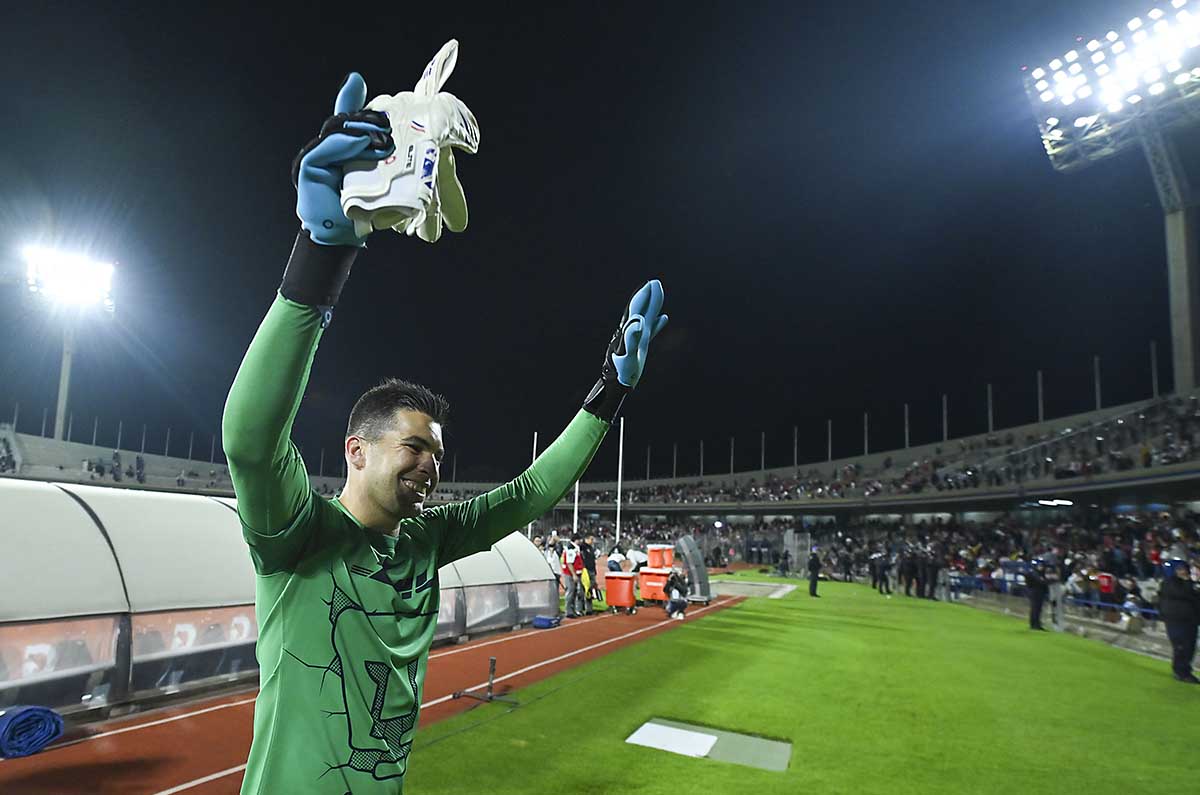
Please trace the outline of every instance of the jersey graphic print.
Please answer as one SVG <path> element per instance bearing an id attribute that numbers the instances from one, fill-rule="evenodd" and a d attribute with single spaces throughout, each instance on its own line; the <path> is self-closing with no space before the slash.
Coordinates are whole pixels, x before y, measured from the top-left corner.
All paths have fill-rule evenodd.
<path id="1" fill-rule="evenodd" d="M 404 776 L 419 712 L 420 656 L 413 658 L 399 671 L 386 659 L 362 659 L 363 640 L 371 639 L 370 646 L 378 656 L 401 645 L 404 624 L 415 624 L 438 612 L 436 578 L 427 571 L 391 580 L 383 567 L 374 572 L 358 563 L 348 566 L 354 576 L 346 589 L 339 584 L 336 570 L 347 571 L 345 566 L 336 564 L 329 572 L 333 588 L 328 602 L 333 658 L 327 665 L 315 665 L 284 649 L 292 658 L 306 667 L 321 670 L 319 692 L 324 694 L 329 674 L 339 678 L 341 687 L 340 710 L 323 709 L 325 719 L 344 718 L 346 726 L 346 757 L 327 761 L 324 775 L 336 770 L 351 770 L 371 775 L 376 781 Z M 354 589 L 352 584 L 365 584 L 365 595 L 378 595 L 391 609 L 368 610 L 347 591 Z M 406 601 L 415 598 L 419 600 L 416 606 Z M 396 569 L 410 568 L 402 563 Z"/>

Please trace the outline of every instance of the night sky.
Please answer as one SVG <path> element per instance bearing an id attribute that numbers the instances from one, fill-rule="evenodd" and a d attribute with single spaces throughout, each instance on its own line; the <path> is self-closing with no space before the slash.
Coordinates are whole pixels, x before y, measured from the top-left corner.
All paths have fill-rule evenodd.
<path id="1" fill-rule="evenodd" d="M 671 324 L 652 346 L 644 381 L 626 405 L 627 477 L 643 473 L 646 444 L 653 444 L 655 475 L 670 475 L 672 441 L 680 444 L 680 474 L 696 472 L 698 441 L 706 440 L 706 470 L 727 468 L 729 435 L 738 436 L 738 468 L 757 467 L 759 431 L 768 433 L 767 465 L 790 465 L 792 425 L 800 426 L 801 461 L 824 459 L 826 418 L 834 419 L 836 456 L 860 453 L 862 412 L 870 412 L 874 450 L 902 446 L 902 403 L 911 403 L 913 444 L 940 436 L 940 394 L 949 393 L 952 436 L 986 430 L 985 383 L 994 383 L 998 427 L 1036 420 L 1035 369 L 1045 369 L 1049 417 L 1091 408 L 1091 355 L 1102 355 L 1106 404 L 1149 396 L 1149 341 L 1158 340 L 1163 388 L 1171 384 L 1163 221 L 1147 167 L 1137 150 L 1071 176 L 1054 173 L 1042 149 L 1018 67 L 1044 61 L 1150 7 L 1149 2 L 973 2 L 956 3 L 570 4 L 554 10 L 505 2 L 466 17 L 459 3 L 428 19 L 400 4 L 295 4 L 283 15 L 232 5 L 9 4 L 0 54 L 5 103 L 0 119 L 0 261 L 18 273 L 20 244 L 46 241 L 119 262 L 116 315 L 82 329 L 72 388 L 76 440 L 90 441 L 94 415 L 107 445 L 124 419 L 127 445 L 145 421 L 155 453 L 171 425 L 173 454 L 184 454 L 189 431 L 205 457 L 237 365 L 278 284 L 297 227 L 289 163 L 329 113 L 343 74 L 360 70 L 372 95 L 410 89 L 427 60 L 452 36 L 461 42 L 458 66 L 446 87 L 470 105 L 482 128 L 479 155 L 457 158 L 472 216 L 467 232 L 430 244 L 377 232 L 358 261 L 321 348 L 294 436 L 314 470 L 322 445 L 333 470 L 350 406 L 362 391 L 384 376 L 410 377 L 446 394 L 453 406 L 447 461 L 457 454 L 459 479 L 509 478 L 528 462 L 532 431 L 548 440 L 572 417 L 598 372 L 606 343 L 629 295 L 649 277 L 663 279 Z M 56 320 L 17 284 L 7 284 L 0 302 L 0 417 L 21 403 L 20 431 L 39 432 L 43 405 L 53 410 L 61 344 Z M 616 468 L 615 431 L 584 479 L 613 479 Z"/>

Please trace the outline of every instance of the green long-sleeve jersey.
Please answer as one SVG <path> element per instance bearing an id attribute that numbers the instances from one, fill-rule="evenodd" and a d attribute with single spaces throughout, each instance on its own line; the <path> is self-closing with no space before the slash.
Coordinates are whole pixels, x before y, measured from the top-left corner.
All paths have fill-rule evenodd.
<path id="1" fill-rule="evenodd" d="M 323 329 L 318 310 L 278 296 L 254 337 L 231 388 L 223 419 L 224 447 L 238 501 L 238 514 L 256 571 L 257 654 L 262 678 L 242 793 L 331 793 L 400 793 L 417 723 L 427 659 L 439 610 L 438 567 L 484 549 L 549 510 L 582 474 L 607 431 L 608 423 L 582 410 L 528 470 L 512 481 L 473 500 L 434 507 L 400 523 L 396 536 L 363 527 L 337 499 L 327 500 L 314 492 L 290 433 Z"/>

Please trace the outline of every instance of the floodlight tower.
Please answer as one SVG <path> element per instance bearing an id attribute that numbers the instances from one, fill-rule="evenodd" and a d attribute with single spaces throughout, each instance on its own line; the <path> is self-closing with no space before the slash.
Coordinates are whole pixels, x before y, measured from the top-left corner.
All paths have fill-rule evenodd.
<path id="1" fill-rule="evenodd" d="M 1176 394 L 1193 391 L 1200 373 L 1200 220 L 1198 216 L 1200 173 L 1200 1 L 1172 0 L 1092 40 L 1077 39 L 1077 46 L 1039 66 L 1023 67 L 1025 84 L 1051 164 L 1059 171 L 1071 172 L 1135 146 L 1141 147 L 1149 164 L 1165 217 L 1169 296 Z"/>
<path id="2" fill-rule="evenodd" d="M 27 246 L 21 251 L 26 264 L 26 283 L 29 290 L 44 297 L 57 307 L 67 310 L 63 318 L 63 346 L 54 430 L 54 439 L 62 440 L 67 410 L 71 370 L 75 338 L 75 322 L 78 315 L 88 308 L 99 307 L 111 314 L 115 309 L 111 294 L 114 266 L 110 263 L 95 261 L 85 256 L 37 246 Z"/>

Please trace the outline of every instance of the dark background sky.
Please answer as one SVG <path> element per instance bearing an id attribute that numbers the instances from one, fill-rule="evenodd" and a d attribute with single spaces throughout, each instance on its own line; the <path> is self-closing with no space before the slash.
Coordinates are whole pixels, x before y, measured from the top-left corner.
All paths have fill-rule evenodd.
<path id="1" fill-rule="evenodd" d="M 738 468 L 757 467 L 759 431 L 768 432 L 768 466 L 791 463 L 791 426 L 800 427 L 801 461 L 824 458 L 826 418 L 834 419 L 836 456 L 861 452 L 861 412 L 869 411 L 876 450 L 902 445 L 902 403 L 911 403 L 914 444 L 940 435 L 940 394 L 949 393 L 952 436 L 986 429 L 985 383 L 994 383 L 998 426 L 1035 420 L 1035 369 L 1045 369 L 1048 416 L 1088 409 L 1092 354 L 1102 355 L 1106 404 L 1149 395 L 1149 340 L 1158 340 L 1164 389 L 1171 381 L 1162 215 L 1142 156 L 1136 150 L 1079 174 L 1056 174 L 1043 153 L 1018 68 L 1065 52 L 1076 35 L 1101 36 L 1149 3 L 977 1 L 958 3 L 572 4 L 553 9 L 507 3 L 424 18 L 393 5 L 295 3 L 283 14 L 231 5 L 12 4 L 6 7 L 0 46 L 0 261 L 16 268 L 18 246 L 31 240 L 90 250 L 120 263 L 114 319 L 86 325 L 74 372 L 75 439 L 88 441 L 97 415 L 102 445 L 146 422 L 155 452 L 172 426 L 172 452 L 183 455 L 189 431 L 205 456 L 241 355 L 274 293 L 297 226 L 288 165 L 329 112 L 341 78 L 351 68 L 363 72 L 371 95 L 409 89 L 426 61 L 452 36 L 461 42 L 459 64 L 448 85 L 481 120 L 481 152 L 458 159 L 471 210 L 471 228 L 433 245 L 378 232 L 358 262 L 318 357 L 295 435 L 314 469 L 322 445 L 333 470 L 348 410 L 361 391 L 388 374 L 419 380 L 449 396 L 455 409 L 446 440 L 460 479 L 510 477 L 528 461 L 531 433 L 548 440 L 571 417 L 594 378 L 624 301 L 648 277 L 662 277 L 672 324 L 653 345 L 644 381 L 626 407 L 629 473 L 640 474 L 651 443 L 656 474 L 670 475 L 672 441 L 680 442 L 680 474 L 696 471 L 698 441 L 706 439 L 707 470 L 727 466 L 729 435 L 738 437 Z M 53 414 L 60 345 L 56 321 L 18 286 L 8 285 L 0 302 L 0 417 L 21 402 L 20 431 L 39 432 L 43 405 Z M 586 478 L 611 480 L 617 467 L 614 431 Z"/>

